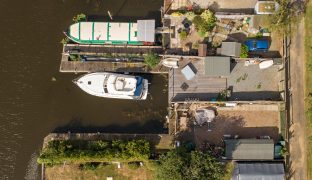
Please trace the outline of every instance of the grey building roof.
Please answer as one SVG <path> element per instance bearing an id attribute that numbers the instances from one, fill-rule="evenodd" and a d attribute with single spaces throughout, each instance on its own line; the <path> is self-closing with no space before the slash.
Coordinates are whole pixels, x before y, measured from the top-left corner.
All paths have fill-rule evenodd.
<path id="1" fill-rule="evenodd" d="M 137 23 L 137 31 L 138 29 L 137 37 L 138 41 L 150 42 L 154 42 L 155 40 L 155 20 L 138 20 Z"/>
<path id="2" fill-rule="evenodd" d="M 241 43 L 233 42 L 222 42 L 221 51 L 221 55 L 228 56 L 236 57 L 240 57 L 241 49 Z"/>
<path id="3" fill-rule="evenodd" d="M 226 149 L 225 150 L 225 155 L 227 159 L 242 160 L 273 160 L 274 158 L 274 143 L 272 139 L 232 139 L 230 140 L 225 140 Z"/>
<path id="4" fill-rule="evenodd" d="M 230 74 L 230 57 L 214 56 L 207 56 L 204 61 L 205 71 L 205 75 L 212 76 L 229 76 Z"/>
<path id="5" fill-rule="evenodd" d="M 243 162 L 236 162 L 235 165 L 234 170 L 232 176 L 232 180 L 254 180 L 258 179 L 273 180 L 284 180 L 285 174 L 284 168 L 284 164 L 283 163 L 269 162 L 247 162 L 249 163 Z"/>

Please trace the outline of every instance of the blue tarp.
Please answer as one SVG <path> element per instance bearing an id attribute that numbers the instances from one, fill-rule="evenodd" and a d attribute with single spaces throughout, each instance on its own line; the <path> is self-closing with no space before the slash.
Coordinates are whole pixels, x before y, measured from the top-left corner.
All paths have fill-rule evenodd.
<path id="1" fill-rule="evenodd" d="M 134 96 L 140 96 L 142 92 L 143 88 L 143 78 L 141 77 L 135 77 L 137 81 L 136 89 L 134 93 Z"/>

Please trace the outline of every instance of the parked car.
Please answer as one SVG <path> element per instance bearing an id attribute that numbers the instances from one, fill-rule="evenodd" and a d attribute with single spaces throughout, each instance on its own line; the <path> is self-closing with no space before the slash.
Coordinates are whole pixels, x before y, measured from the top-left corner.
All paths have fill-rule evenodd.
<path id="1" fill-rule="evenodd" d="M 269 41 L 267 40 L 252 39 L 248 39 L 250 40 L 245 41 L 245 45 L 248 47 L 248 51 L 251 52 L 256 51 L 260 51 L 264 52 L 268 51 L 269 47 Z"/>

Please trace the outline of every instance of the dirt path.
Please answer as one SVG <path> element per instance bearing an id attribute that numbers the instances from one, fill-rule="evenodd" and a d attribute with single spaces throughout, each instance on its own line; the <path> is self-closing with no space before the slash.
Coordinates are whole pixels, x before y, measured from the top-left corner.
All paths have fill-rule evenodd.
<path id="1" fill-rule="evenodd" d="M 304 21 L 298 24 L 297 30 L 291 39 L 290 58 L 290 94 L 292 94 L 290 98 L 290 108 L 292 125 L 290 127 L 290 164 L 292 172 L 290 179 L 301 180 L 307 179 L 306 144 L 306 132 L 305 134 L 306 125 L 304 107 Z"/>

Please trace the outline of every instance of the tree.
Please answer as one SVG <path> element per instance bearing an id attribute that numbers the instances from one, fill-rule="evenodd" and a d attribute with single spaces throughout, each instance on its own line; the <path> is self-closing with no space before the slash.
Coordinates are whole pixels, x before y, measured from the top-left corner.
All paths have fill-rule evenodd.
<path id="1" fill-rule="evenodd" d="M 190 156 L 189 165 L 187 169 L 186 170 L 186 178 L 190 180 L 195 179 L 217 180 L 222 178 L 223 170 L 223 169 L 220 163 L 218 162 L 211 156 L 209 154 L 198 151 L 192 151 Z"/>
<path id="2" fill-rule="evenodd" d="M 179 180 L 183 179 L 183 171 L 186 161 L 185 157 L 182 155 L 185 155 L 186 154 L 182 152 L 177 149 L 176 149 L 169 151 L 166 155 L 162 155 L 159 160 L 160 164 L 157 166 L 156 171 L 156 179 L 163 180 L 168 180 L 166 179 L 175 180 Z"/>
<path id="3" fill-rule="evenodd" d="M 214 14 L 214 13 L 209 10 L 205 10 L 205 11 L 200 14 L 202 15 L 200 15 L 203 20 L 204 20 L 207 32 L 208 31 L 213 31 L 211 30 L 215 27 L 217 19 L 216 18 Z"/>
<path id="4" fill-rule="evenodd" d="M 201 179 L 210 180 L 216 180 L 221 179 L 224 171 L 222 165 L 213 158 L 210 154 L 195 150 L 195 151 L 188 152 L 183 148 L 180 148 L 169 151 L 166 155 L 161 156 L 160 161 L 159 159 L 159 164 L 156 169 L 156 178 L 161 180 L 164 179 L 171 179 L 176 180 L 174 179 L 185 180 Z"/>
<path id="5" fill-rule="evenodd" d="M 200 34 L 204 35 L 205 34 L 208 32 L 212 31 L 216 24 L 217 19 L 216 18 L 214 14 L 210 11 L 209 10 L 205 10 L 205 11 L 200 14 L 202 15 L 198 15 L 193 18 L 192 22 L 199 33 Z"/>
<path id="6" fill-rule="evenodd" d="M 144 62 L 151 68 L 153 68 L 159 64 L 160 60 L 159 56 L 153 53 L 148 53 L 148 54 L 144 56 Z"/>
<path id="7" fill-rule="evenodd" d="M 279 35 L 289 35 L 291 32 L 290 25 L 298 22 L 300 18 L 300 10 L 298 10 L 295 3 L 292 4 L 290 0 L 278 0 L 276 1 L 279 5 L 279 7 L 278 9 L 274 14 L 270 15 L 267 16 L 267 21 L 270 29 L 275 32 Z"/>
<path id="8" fill-rule="evenodd" d="M 200 16 L 198 15 L 194 17 L 192 22 L 194 25 L 196 30 L 200 32 L 204 32 L 205 33 L 206 31 L 205 22 L 203 18 Z"/>

